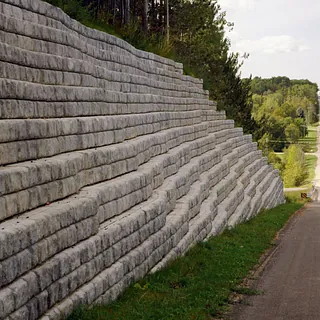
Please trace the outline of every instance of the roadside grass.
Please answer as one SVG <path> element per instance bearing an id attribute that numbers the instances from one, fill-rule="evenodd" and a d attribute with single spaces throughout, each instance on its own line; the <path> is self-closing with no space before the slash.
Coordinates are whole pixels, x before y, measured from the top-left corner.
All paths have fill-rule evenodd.
<path id="1" fill-rule="evenodd" d="M 308 170 L 308 177 L 304 182 L 302 187 L 311 187 L 312 185 L 312 181 L 314 180 L 315 176 L 315 170 L 317 161 L 317 157 L 313 155 L 306 155 L 305 157 L 306 161 L 306 165 Z"/>
<path id="2" fill-rule="evenodd" d="M 304 204 L 312 200 L 308 199 L 302 199 L 301 197 L 301 193 L 307 193 L 311 191 L 311 187 L 309 188 L 304 189 L 306 190 L 298 191 L 288 191 L 284 192 L 287 203 L 299 203 Z"/>
<path id="3" fill-rule="evenodd" d="M 251 220 L 208 240 L 195 245 L 186 255 L 173 261 L 163 270 L 147 276 L 136 284 L 131 285 L 118 300 L 108 305 L 95 306 L 90 308 L 84 306 L 75 310 L 68 320 L 135 320 L 139 319 L 144 320 L 150 319 L 163 320 L 195 319 L 199 320 L 212 319 L 228 309 L 229 297 L 232 292 L 246 292 L 250 294 L 259 293 L 247 289 L 243 289 L 240 285 L 249 272 L 258 262 L 262 254 L 273 245 L 273 240 L 277 232 L 281 229 L 292 214 L 302 207 L 303 203 L 294 203 L 290 202 L 273 209 L 262 212 Z"/>
<path id="4" fill-rule="evenodd" d="M 240 294 L 247 295 L 260 295 L 264 293 L 260 290 L 253 289 L 248 287 L 237 287 L 233 289 L 233 292 Z"/>

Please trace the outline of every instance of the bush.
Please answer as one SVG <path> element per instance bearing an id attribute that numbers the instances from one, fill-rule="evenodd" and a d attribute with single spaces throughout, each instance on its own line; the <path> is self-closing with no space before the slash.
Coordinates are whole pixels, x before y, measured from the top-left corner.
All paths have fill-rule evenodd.
<path id="1" fill-rule="evenodd" d="M 270 151 L 268 154 L 268 162 L 272 164 L 274 168 L 275 169 L 279 170 L 280 174 L 282 174 L 284 170 L 284 164 L 279 156 L 278 157 L 274 151 Z"/>
<path id="2" fill-rule="evenodd" d="M 305 157 L 304 153 L 301 147 L 297 145 L 292 145 L 287 149 L 285 150 L 283 162 L 284 162 L 283 178 L 285 187 L 296 187 L 302 184 L 303 181 L 307 178 L 308 174 Z"/>

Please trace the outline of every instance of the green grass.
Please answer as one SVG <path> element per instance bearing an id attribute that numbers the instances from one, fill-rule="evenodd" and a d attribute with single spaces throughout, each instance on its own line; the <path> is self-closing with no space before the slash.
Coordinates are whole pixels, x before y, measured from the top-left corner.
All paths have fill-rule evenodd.
<path id="1" fill-rule="evenodd" d="M 310 199 L 302 199 L 301 197 L 301 193 L 307 193 L 311 191 L 311 187 L 305 190 L 301 191 L 286 191 L 285 194 L 286 199 L 288 203 L 306 203 L 310 201 Z"/>
<path id="2" fill-rule="evenodd" d="M 233 289 L 234 292 L 239 294 L 248 295 L 259 295 L 263 294 L 263 292 L 259 290 L 254 289 L 246 287 L 240 287 L 242 286 L 238 287 L 237 287 Z"/>
<path id="3" fill-rule="evenodd" d="M 306 137 L 302 138 L 299 140 L 299 144 L 302 144 L 303 146 L 304 151 L 308 153 L 311 152 L 316 152 L 317 150 L 317 127 L 312 126 L 308 126 L 308 134 Z"/>
<path id="4" fill-rule="evenodd" d="M 264 251 L 272 246 L 275 235 L 284 225 L 290 216 L 301 207 L 302 203 L 288 203 L 271 210 L 263 212 L 253 219 L 205 242 L 200 243 L 194 247 L 183 257 L 177 259 L 164 269 L 154 274 L 146 276 L 143 280 L 127 289 L 121 297 L 114 303 L 104 306 L 96 306 L 91 309 L 84 307 L 77 309 L 68 320 L 128 320 L 147 319 L 162 320 L 211 319 L 228 309 L 228 298 L 232 292 L 245 292 L 255 294 L 248 289 L 241 289 L 241 283 L 248 273 L 258 262 Z"/>
<path id="5" fill-rule="evenodd" d="M 314 180 L 315 176 L 315 170 L 317 161 L 317 157 L 313 155 L 306 155 L 305 157 L 306 161 L 306 165 L 308 169 L 308 176 L 307 180 L 303 183 L 303 186 L 310 187 L 312 186 L 312 181 Z"/>

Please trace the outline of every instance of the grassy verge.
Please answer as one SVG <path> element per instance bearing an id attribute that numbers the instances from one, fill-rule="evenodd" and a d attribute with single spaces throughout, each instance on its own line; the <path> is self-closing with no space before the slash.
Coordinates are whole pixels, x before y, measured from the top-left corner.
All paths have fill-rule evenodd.
<path id="1" fill-rule="evenodd" d="M 166 268 L 154 274 L 146 276 L 143 280 L 127 289 L 123 295 L 114 303 L 104 306 L 96 306 L 91 309 L 85 307 L 77 309 L 68 320 L 105 320 L 120 320 L 155 319 L 160 320 L 177 319 L 211 319 L 227 309 L 228 298 L 233 291 L 239 292 L 239 285 L 249 272 L 258 262 L 264 251 L 270 247 L 276 234 L 284 225 L 290 216 L 301 207 L 302 203 L 288 203 L 271 210 L 263 212 L 253 219 L 203 243 L 198 244 L 184 256 L 174 261 Z"/>
<path id="2" fill-rule="evenodd" d="M 303 186 L 310 187 L 312 186 L 312 181 L 314 180 L 315 176 L 315 170 L 317 161 L 317 157 L 313 155 L 306 155 L 305 157 L 306 161 L 306 165 L 308 170 L 308 177 L 304 183 Z"/>
<path id="3" fill-rule="evenodd" d="M 302 199 L 301 197 L 301 193 L 307 193 L 311 191 L 311 188 L 307 188 L 307 189 L 300 191 L 287 191 L 285 192 L 285 196 L 288 202 L 293 203 L 305 203 L 311 201 L 308 197 L 308 199 Z"/>

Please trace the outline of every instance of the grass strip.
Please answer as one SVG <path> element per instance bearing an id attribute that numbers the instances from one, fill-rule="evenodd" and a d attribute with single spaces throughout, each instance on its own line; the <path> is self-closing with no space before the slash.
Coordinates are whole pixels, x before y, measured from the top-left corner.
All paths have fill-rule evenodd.
<path id="1" fill-rule="evenodd" d="M 313 155 L 307 155 L 305 156 L 306 162 L 306 166 L 308 170 L 308 177 L 306 181 L 305 180 L 304 185 L 311 186 L 313 181 L 315 177 L 315 170 L 317 161 L 317 157 Z"/>
<path id="2" fill-rule="evenodd" d="M 90 308 L 83 306 L 74 311 L 68 320 L 123 320 L 152 319 L 157 320 L 184 319 L 211 319 L 227 309 L 230 292 L 238 292 L 240 284 L 249 272 L 258 262 L 264 251 L 272 246 L 275 235 L 281 229 L 292 214 L 302 207 L 302 203 L 287 203 L 273 209 L 263 212 L 248 222 L 241 224 L 206 242 L 202 242 L 193 247 L 186 255 L 173 261 L 164 269 L 156 273 L 147 276 L 137 283 L 130 286 L 118 300 L 108 305 L 95 306 Z"/>

